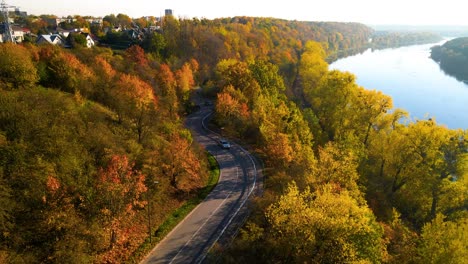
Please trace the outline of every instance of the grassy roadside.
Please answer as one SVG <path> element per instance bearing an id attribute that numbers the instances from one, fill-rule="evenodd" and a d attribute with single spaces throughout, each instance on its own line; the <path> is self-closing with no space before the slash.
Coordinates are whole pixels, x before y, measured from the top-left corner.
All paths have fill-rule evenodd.
<path id="1" fill-rule="evenodd" d="M 197 196 L 191 199 L 186 202 L 180 207 L 170 214 L 166 219 L 156 230 L 155 235 L 152 239 L 151 244 L 148 237 L 132 255 L 129 259 L 127 263 L 137 263 L 160 241 L 199 204 L 203 201 L 214 188 L 219 181 L 220 171 L 219 166 L 215 158 L 211 154 L 207 153 L 209 164 L 209 172 L 210 174 L 206 186 L 200 190 Z"/>

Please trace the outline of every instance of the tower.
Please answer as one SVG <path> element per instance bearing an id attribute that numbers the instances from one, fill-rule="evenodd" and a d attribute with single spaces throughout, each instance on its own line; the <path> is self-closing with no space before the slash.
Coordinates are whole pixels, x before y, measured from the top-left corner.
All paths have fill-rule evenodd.
<path id="1" fill-rule="evenodd" d="M 1 10 L 4 20 L 5 41 L 7 42 L 8 41 L 14 43 L 16 43 L 13 37 L 12 32 L 11 26 L 9 20 L 9 13 L 8 8 L 12 7 L 13 6 L 8 6 L 5 1 L 6 0 L 2 0 L 1 5 Z"/>
<path id="2" fill-rule="evenodd" d="M 173 14 L 173 10 L 171 9 L 165 9 L 165 16 L 172 16 Z"/>

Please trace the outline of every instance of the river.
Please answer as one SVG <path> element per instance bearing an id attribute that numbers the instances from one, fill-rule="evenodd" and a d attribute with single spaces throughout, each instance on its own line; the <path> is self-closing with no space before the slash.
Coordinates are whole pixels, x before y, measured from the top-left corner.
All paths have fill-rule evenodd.
<path id="1" fill-rule="evenodd" d="M 468 129 L 468 84 L 461 82 L 452 77 L 447 75 L 440 69 L 439 65 L 430 58 L 430 48 L 435 45 L 443 44 L 446 40 L 440 43 L 410 46 L 392 49 L 374 50 L 369 49 L 360 54 L 340 59 L 330 65 L 330 69 L 337 69 L 343 71 L 348 71 L 356 75 L 358 84 L 368 89 L 379 90 L 393 98 L 393 104 L 395 108 L 402 108 L 409 112 L 411 120 L 418 120 L 432 118 L 438 123 L 453 129 L 461 128 Z"/>

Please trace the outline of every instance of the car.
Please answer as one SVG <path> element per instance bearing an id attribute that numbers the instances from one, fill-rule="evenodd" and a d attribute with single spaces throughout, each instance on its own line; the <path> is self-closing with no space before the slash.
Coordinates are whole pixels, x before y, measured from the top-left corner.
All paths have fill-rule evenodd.
<path id="1" fill-rule="evenodd" d="M 230 149 L 231 147 L 230 143 L 226 140 L 224 139 L 220 139 L 219 142 L 219 146 L 220 144 L 221 148 L 226 149 Z"/>

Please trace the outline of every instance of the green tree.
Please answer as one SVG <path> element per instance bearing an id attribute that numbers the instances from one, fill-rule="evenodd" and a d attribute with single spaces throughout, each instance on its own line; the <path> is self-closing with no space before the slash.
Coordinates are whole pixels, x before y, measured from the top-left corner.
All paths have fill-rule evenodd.
<path id="1" fill-rule="evenodd" d="M 249 64 L 249 68 L 253 76 L 263 90 L 269 97 L 269 98 L 274 99 L 278 96 L 285 91 L 285 86 L 282 78 L 279 74 L 279 70 L 277 66 L 271 63 L 261 60 L 257 60 Z"/>
<path id="2" fill-rule="evenodd" d="M 112 14 L 104 16 L 103 21 L 108 23 L 112 26 L 114 26 L 118 25 L 118 20 L 116 16 L 114 15 L 116 14 Z"/>
<path id="3" fill-rule="evenodd" d="M 67 39 L 70 43 L 73 49 L 74 48 L 87 47 L 87 42 L 86 37 L 84 34 L 78 33 L 73 33 L 69 35 Z"/>
<path id="4" fill-rule="evenodd" d="M 155 32 L 157 33 L 152 33 L 149 35 L 147 35 L 143 41 L 142 46 L 145 50 L 147 52 L 154 54 L 156 58 L 162 59 L 164 54 L 164 51 L 166 47 L 166 42 L 163 35 L 159 33 Z"/>

